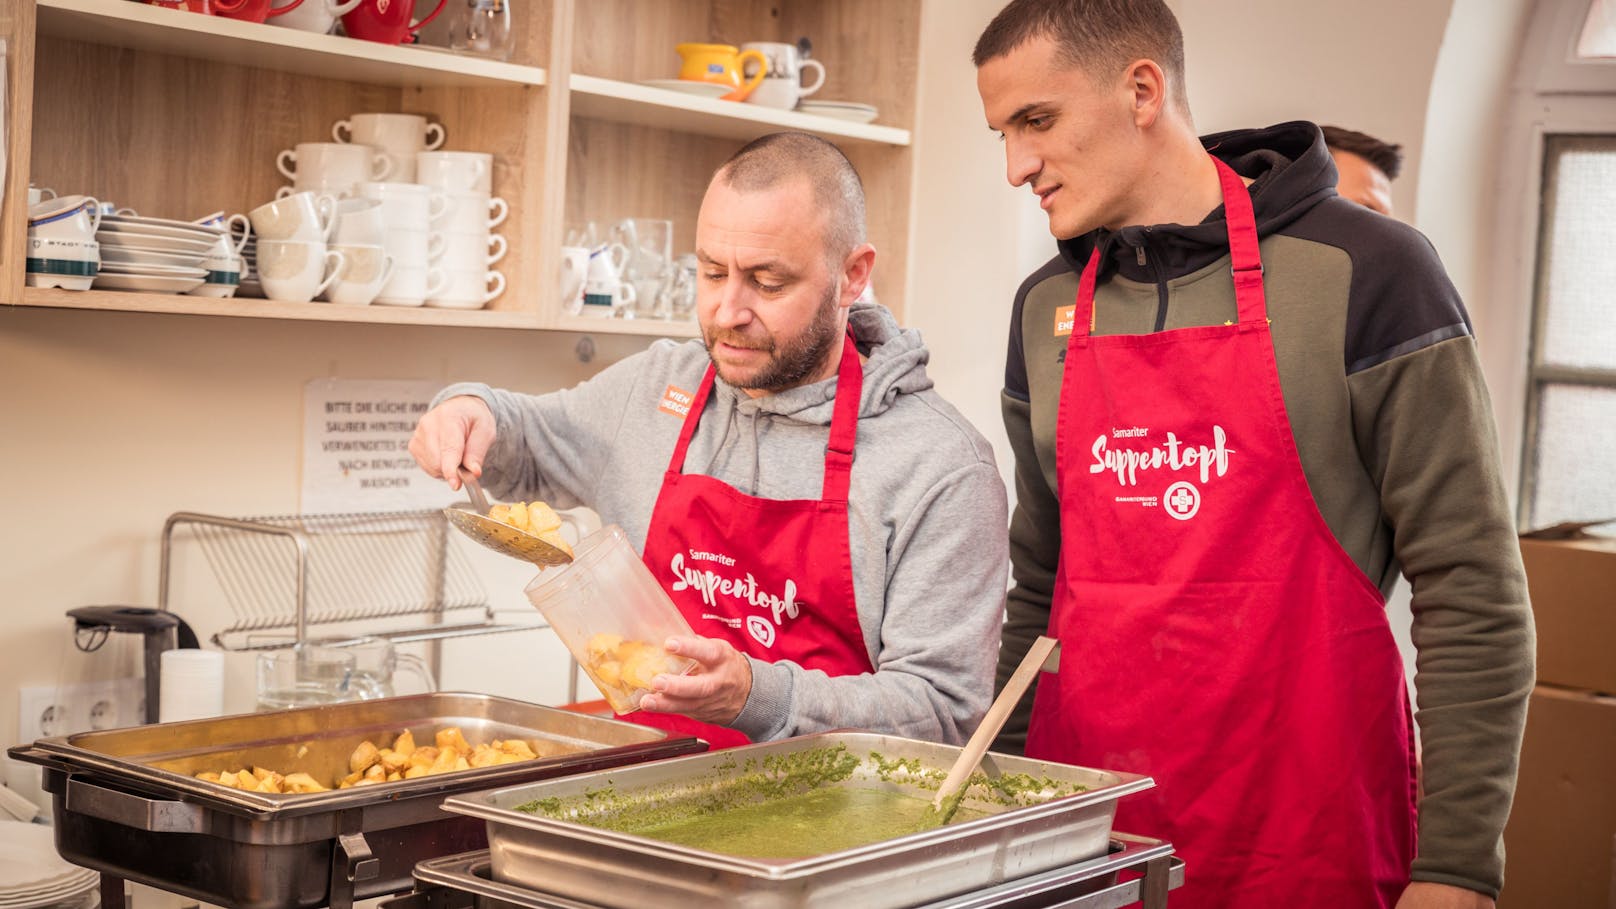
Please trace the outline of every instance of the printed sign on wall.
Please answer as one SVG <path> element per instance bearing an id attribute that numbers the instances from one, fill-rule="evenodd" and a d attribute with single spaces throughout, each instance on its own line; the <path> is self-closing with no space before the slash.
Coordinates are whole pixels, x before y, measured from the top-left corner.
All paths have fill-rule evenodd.
<path id="1" fill-rule="evenodd" d="M 441 383 L 415 380 L 353 380 L 336 378 L 311 380 L 305 387 L 305 414 L 301 509 L 303 514 L 408 511 L 443 507 L 464 497 L 451 491 L 444 482 L 429 476 L 417 465 L 407 449 L 418 418 L 426 412 Z"/>

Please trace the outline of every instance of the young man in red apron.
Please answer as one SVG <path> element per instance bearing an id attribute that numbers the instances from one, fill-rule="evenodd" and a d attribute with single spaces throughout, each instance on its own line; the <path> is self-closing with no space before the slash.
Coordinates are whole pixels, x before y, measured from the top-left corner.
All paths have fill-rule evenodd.
<path id="1" fill-rule="evenodd" d="M 1063 251 L 1018 296 L 1005 413 L 1024 491 L 1012 529 L 1018 586 L 1012 595 L 1000 676 L 1020 655 L 1009 628 L 1029 633 L 1040 619 L 1063 641 L 1062 672 L 1041 678 L 1024 736 L 1027 755 L 1152 775 L 1158 787 L 1118 805 L 1119 828 L 1170 839 L 1186 861 L 1186 884 L 1172 899 L 1189 907 L 1490 907 L 1502 866 L 1496 856 L 1531 669 L 1529 624 L 1503 489 L 1476 451 L 1496 452 L 1490 435 L 1461 450 L 1471 461 L 1425 475 L 1406 465 L 1410 438 L 1388 419 L 1416 379 L 1395 386 L 1362 423 L 1342 388 L 1376 390 L 1374 366 L 1410 371 L 1422 363 L 1476 363 L 1458 301 L 1408 316 L 1441 320 L 1360 364 L 1324 343 L 1341 300 L 1349 353 L 1355 332 L 1378 339 L 1403 325 L 1364 329 L 1355 306 L 1377 287 L 1367 268 L 1442 288 L 1414 254 L 1417 237 L 1331 196 L 1316 130 L 1307 123 L 1198 140 L 1182 95 L 1182 42 L 1170 12 L 1156 0 L 1016 0 L 988 27 L 977 47 L 978 82 L 989 124 L 1006 138 L 1009 182 L 1033 187 Z M 1493 550 L 1462 584 L 1495 581 L 1498 599 L 1475 607 L 1508 623 L 1498 643 L 1453 636 L 1477 666 L 1508 670 L 1453 698 L 1455 710 L 1497 725 L 1473 740 L 1500 792 L 1457 793 L 1466 776 L 1445 739 L 1442 795 L 1425 803 L 1436 829 L 1417 840 L 1412 731 L 1401 662 L 1369 564 L 1394 574 L 1396 560 L 1366 544 L 1348 553 L 1354 523 L 1398 529 L 1398 557 L 1442 599 L 1444 575 L 1472 570 L 1453 537 Z M 1486 430 L 1484 398 L 1440 368 L 1423 391 Z M 1452 523 L 1434 531 L 1410 514 L 1429 507 Z M 1365 487 L 1341 498 L 1329 484 L 1353 477 Z M 1355 456 L 1366 446 L 1369 463 L 1331 459 L 1321 449 Z M 1254 216 L 1254 194 L 1270 205 Z"/>
<path id="2" fill-rule="evenodd" d="M 864 237 L 863 192 L 853 168 L 833 145 L 805 134 L 776 134 L 744 147 L 710 182 L 696 225 L 700 343 L 657 343 L 570 390 L 529 396 L 473 384 L 450 386 L 421 421 L 410 449 L 429 472 L 448 477 L 464 462 L 494 495 L 588 505 L 624 531 L 695 632 L 667 645 L 701 664 L 691 675 L 659 677 L 631 720 L 701 736 L 717 748 L 838 728 L 863 728 L 946 742 L 963 742 L 990 703 L 994 653 L 1007 567 L 1005 490 L 985 440 L 931 390 L 925 346 L 881 307 L 857 300 L 869 281 L 875 251 Z"/>

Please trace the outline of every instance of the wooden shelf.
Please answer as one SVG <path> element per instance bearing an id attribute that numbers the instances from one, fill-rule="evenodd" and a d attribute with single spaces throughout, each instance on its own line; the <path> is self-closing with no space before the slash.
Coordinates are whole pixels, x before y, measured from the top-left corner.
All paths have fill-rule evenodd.
<path id="1" fill-rule="evenodd" d="M 22 305 L 54 308 L 123 311 L 320 321 L 496 328 L 539 328 L 538 317 L 530 311 L 468 310 L 377 305 L 347 306 L 319 302 L 293 303 L 252 298 L 216 298 L 182 295 L 89 290 L 81 291 L 24 287 Z"/>
<path id="2" fill-rule="evenodd" d="M 686 338 L 699 338 L 700 333 L 696 322 L 692 320 L 676 321 L 653 319 L 613 319 L 563 315 L 548 327 L 557 330 L 590 334 L 611 334 L 653 337 Z"/>
<path id="3" fill-rule="evenodd" d="M 233 20 L 122 0 L 38 0 L 38 30 L 43 34 L 72 40 L 339 80 L 394 86 L 545 85 L 546 70 L 424 47 L 392 46 L 334 35 L 321 35 L 286 27 Z"/>
<path id="4" fill-rule="evenodd" d="M 570 78 L 571 112 L 575 116 L 745 141 L 784 129 L 800 130 L 849 142 L 908 147 L 912 137 L 908 130 L 874 124 L 863 124 L 832 118 L 689 95 L 677 91 L 590 76 L 574 74 Z"/>

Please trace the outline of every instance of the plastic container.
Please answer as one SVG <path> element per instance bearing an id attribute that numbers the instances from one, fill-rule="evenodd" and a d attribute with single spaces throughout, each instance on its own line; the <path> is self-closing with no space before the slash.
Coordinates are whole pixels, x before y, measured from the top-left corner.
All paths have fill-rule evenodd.
<path id="1" fill-rule="evenodd" d="M 662 646 L 667 637 L 693 634 L 692 629 L 642 561 L 618 525 L 608 525 L 579 541 L 571 564 L 544 569 L 524 590 L 530 601 L 541 613 L 617 714 L 636 710 L 656 674 L 685 674 L 698 665 L 692 660 L 667 654 Z"/>

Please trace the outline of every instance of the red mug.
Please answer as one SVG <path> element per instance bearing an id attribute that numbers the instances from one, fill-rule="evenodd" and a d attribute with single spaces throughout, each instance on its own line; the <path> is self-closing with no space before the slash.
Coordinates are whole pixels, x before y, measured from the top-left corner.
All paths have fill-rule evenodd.
<path id="1" fill-rule="evenodd" d="M 245 21 L 263 23 L 270 17 L 287 13 L 298 7 L 304 0 L 295 0 L 283 6 L 274 6 L 274 0 L 244 0 L 238 3 L 210 0 L 215 15 Z"/>
<path id="2" fill-rule="evenodd" d="M 414 33 L 438 16 L 444 8 L 446 0 L 439 0 L 431 13 L 418 22 L 411 24 L 410 20 L 414 11 L 414 0 L 362 0 L 359 6 L 342 16 L 344 31 L 350 37 L 392 45 L 408 43 L 414 40 Z"/>

